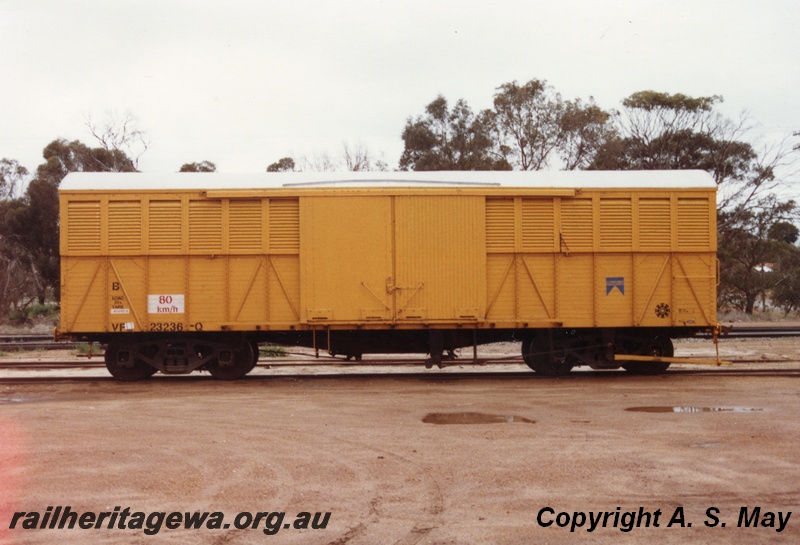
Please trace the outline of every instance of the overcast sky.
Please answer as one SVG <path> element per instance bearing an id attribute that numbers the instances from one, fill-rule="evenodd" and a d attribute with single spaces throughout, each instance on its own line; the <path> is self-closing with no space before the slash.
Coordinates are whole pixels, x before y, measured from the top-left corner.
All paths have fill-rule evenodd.
<path id="1" fill-rule="evenodd" d="M 42 148 L 58 136 L 94 145 L 84 125 L 87 115 L 100 120 L 110 112 L 133 114 L 151 144 L 139 163 L 141 171 L 174 173 L 185 162 L 210 160 L 223 172 L 259 172 L 283 156 L 341 155 L 342 143 L 361 144 L 395 168 L 403 147 L 401 133 L 407 118 L 422 114 L 426 105 L 442 93 L 451 104 L 463 97 L 475 111 L 490 107 L 496 87 L 506 82 L 545 79 L 566 99 L 594 97 L 602 108 L 615 108 L 631 93 L 646 89 L 697 96 L 723 95 L 723 111 L 732 118 L 747 109 L 767 141 L 800 129 L 800 3 L 795 0 L 669 0 L 665 1 L 505 0 L 358 0 L 352 1 L 260 0 L 0 0 L 0 157 L 15 159 L 32 171 L 41 163 Z"/>

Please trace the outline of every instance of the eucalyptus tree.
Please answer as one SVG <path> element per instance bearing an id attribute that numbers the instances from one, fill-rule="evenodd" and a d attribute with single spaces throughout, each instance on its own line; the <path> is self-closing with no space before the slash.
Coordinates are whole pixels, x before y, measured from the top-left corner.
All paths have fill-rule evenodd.
<path id="1" fill-rule="evenodd" d="M 501 152 L 514 167 L 520 170 L 539 170 L 547 167 L 555 154 L 562 139 L 562 121 L 565 105 L 560 96 L 546 81 L 534 79 L 520 85 L 515 81 L 501 85 L 494 96 L 492 117 L 496 142 Z"/>
<path id="2" fill-rule="evenodd" d="M 485 113 L 475 115 L 465 100 L 459 99 L 451 110 L 444 96 L 440 95 L 425 107 L 425 114 L 413 119 L 409 118 L 403 131 L 404 150 L 401 156 L 399 164 L 401 170 L 429 171 L 434 170 L 511 170 L 511 165 L 504 157 L 494 154 L 495 143 L 492 137 L 492 118 Z"/>
<path id="3" fill-rule="evenodd" d="M 185 163 L 180 167 L 179 172 L 216 172 L 216 167 L 215 163 L 208 161 L 203 161 L 199 162 Z"/>
<path id="4" fill-rule="evenodd" d="M 273 163 L 267 166 L 266 171 L 269 172 L 288 172 L 295 171 L 296 167 L 294 159 L 290 157 L 284 157 Z"/>
<path id="5" fill-rule="evenodd" d="M 18 192 L 22 187 L 29 174 L 28 170 L 22 166 L 15 160 L 5 158 L 0 161 L 0 200 L 14 199 Z"/>

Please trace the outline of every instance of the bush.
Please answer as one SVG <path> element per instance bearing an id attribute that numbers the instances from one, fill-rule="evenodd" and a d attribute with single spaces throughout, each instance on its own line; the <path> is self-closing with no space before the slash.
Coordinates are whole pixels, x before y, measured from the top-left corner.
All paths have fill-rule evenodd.
<path id="1" fill-rule="evenodd" d="M 8 320 L 11 325 L 18 326 L 24 325 L 27 321 L 27 313 L 25 309 L 13 309 L 9 311 Z"/>
<path id="2" fill-rule="evenodd" d="M 52 304 L 41 304 L 35 303 L 28 308 L 27 314 L 29 319 L 34 320 L 40 317 L 47 319 L 51 319 L 58 314 L 58 305 Z"/>
<path id="3" fill-rule="evenodd" d="M 55 304 L 41 304 L 35 303 L 29 306 L 13 309 L 9 311 L 8 317 L 8 321 L 11 325 L 15 326 L 32 325 L 43 322 L 54 322 L 58 320 L 59 314 L 59 307 Z"/>

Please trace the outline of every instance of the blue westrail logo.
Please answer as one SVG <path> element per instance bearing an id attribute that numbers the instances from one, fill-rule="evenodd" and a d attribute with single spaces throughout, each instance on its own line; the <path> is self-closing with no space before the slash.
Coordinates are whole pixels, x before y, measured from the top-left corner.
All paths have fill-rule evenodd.
<path id="1" fill-rule="evenodd" d="M 625 293 L 625 288 L 624 277 L 606 277 L 606 297 L 616 288 L 623 296 Z"/>

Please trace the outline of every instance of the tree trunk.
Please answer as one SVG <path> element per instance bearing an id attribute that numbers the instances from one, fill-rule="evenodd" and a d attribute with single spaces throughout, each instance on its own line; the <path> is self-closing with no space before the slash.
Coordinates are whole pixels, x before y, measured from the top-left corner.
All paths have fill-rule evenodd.
<path id="1" fill-rule="evenodd" d="M 757 296 L 757 294 L 750 294 L 746 294 L 746 298 L 745 313 L 748 315 L 753 315 L 754 307 Z"/>

